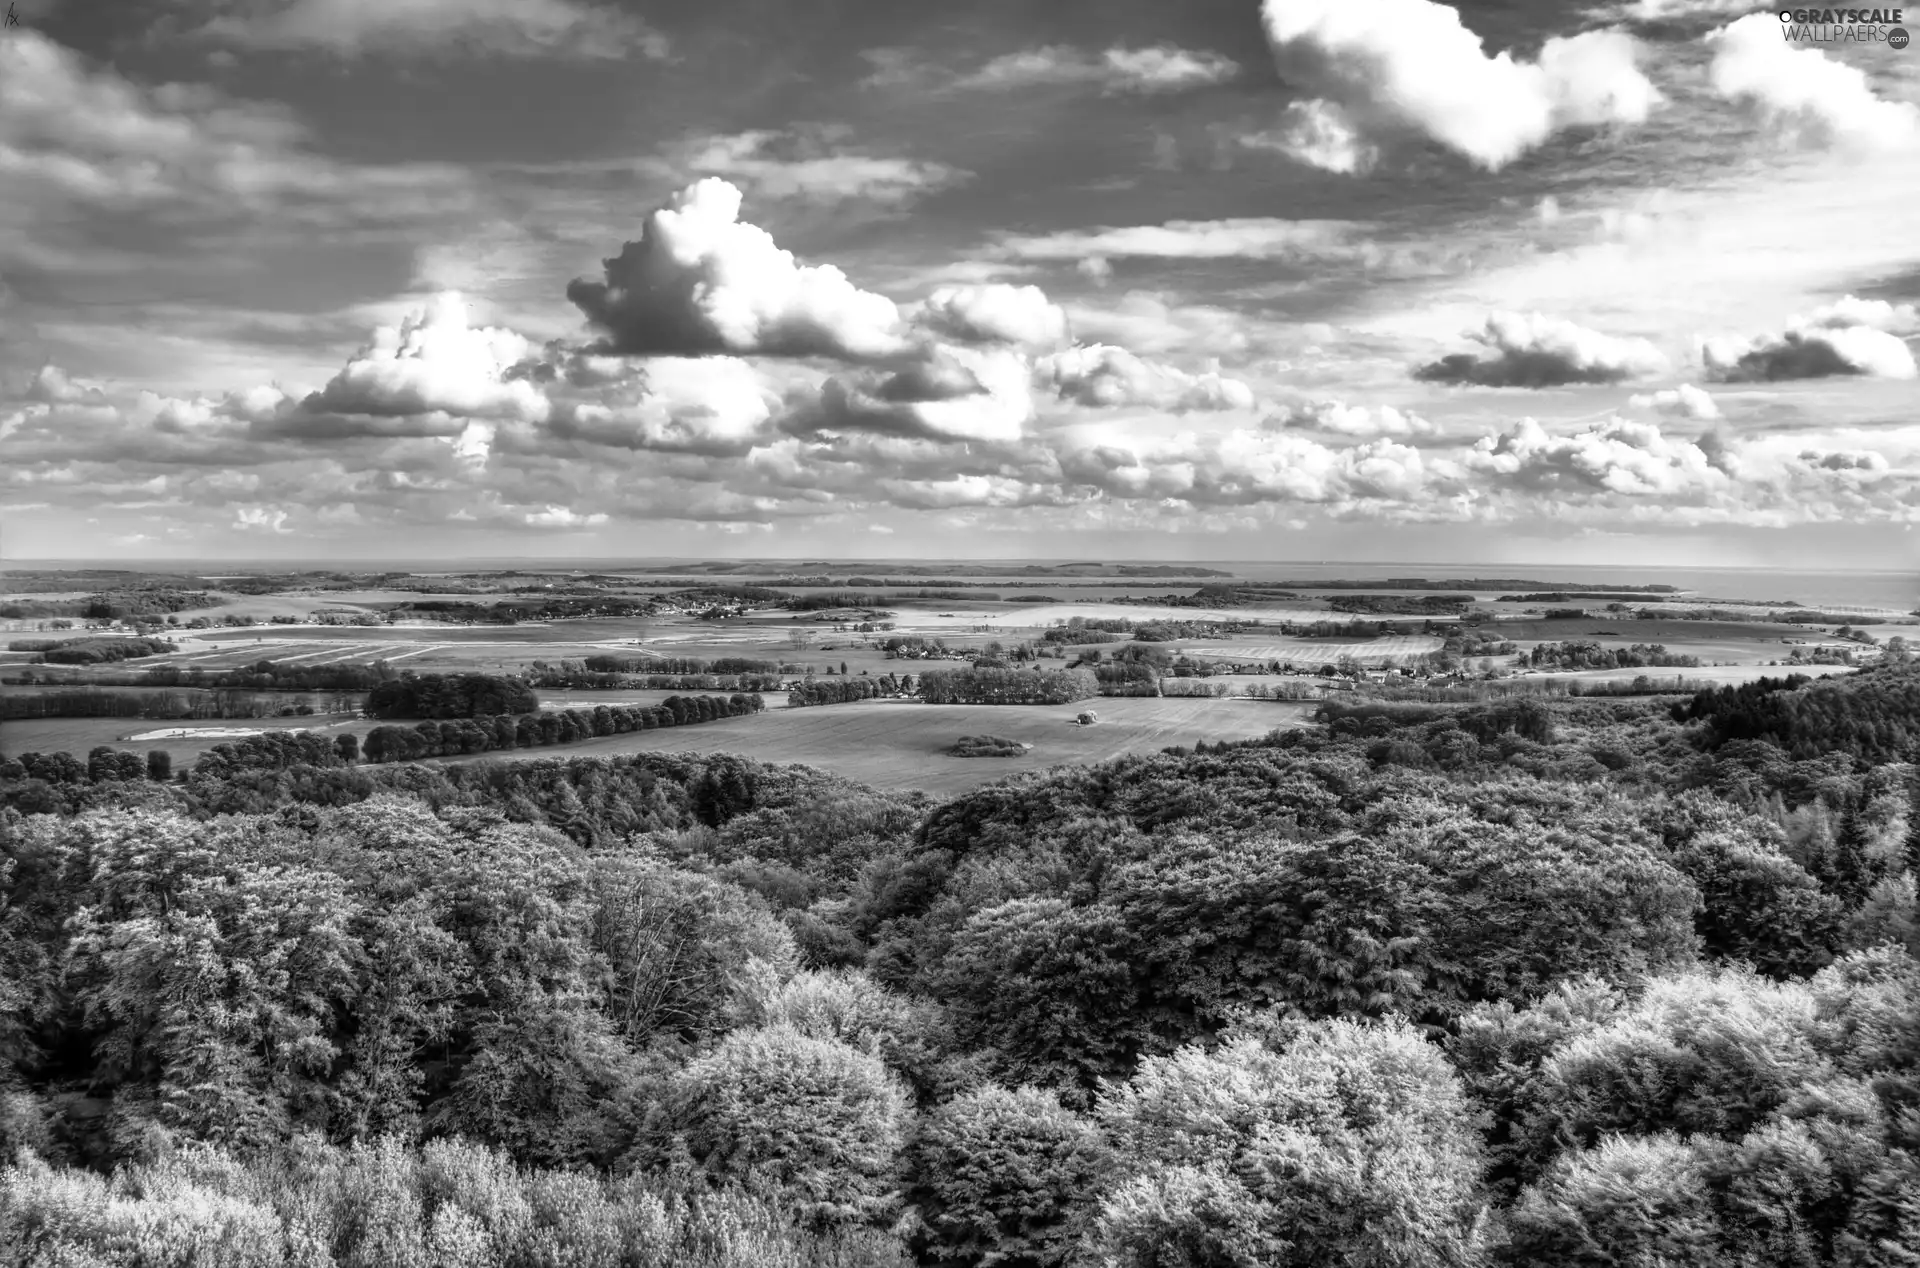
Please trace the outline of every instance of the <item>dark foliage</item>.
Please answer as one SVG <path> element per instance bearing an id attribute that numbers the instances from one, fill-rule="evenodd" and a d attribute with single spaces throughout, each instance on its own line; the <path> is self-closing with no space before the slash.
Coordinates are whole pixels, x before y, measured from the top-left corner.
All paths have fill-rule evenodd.
<path id="1" fill-rule="evenodd" d="M 526 713 L 538 708 L 538 699 L 523 679 L 478 674 L 406 675 L 380 683 L 369 693 L 365 708 L 370 716 L 385 719 L 408 718 L 440 719 Z"/>

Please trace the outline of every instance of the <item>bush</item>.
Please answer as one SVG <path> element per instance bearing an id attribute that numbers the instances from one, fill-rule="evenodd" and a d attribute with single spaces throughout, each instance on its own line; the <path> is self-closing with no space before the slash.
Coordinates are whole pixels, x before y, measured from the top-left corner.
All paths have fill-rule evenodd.
<path id="1" fill-rule="evenodd" d="M 1719 1264 L 1719 1229 L 1713 1214 L 1706 1176 L 1695 1151 L 1669 1133 L 1646 1138 L 1610 1137 L 1591 1150 L 1577 1151 L 1557 1161 L 1542 1182 L 1526 1191 L 1508 1218 L 1513 1261 L 1520 1265 L 1556 1268 L 1566 1265 Z"/>
<path id="2" fill-rule="evenodd" d="M 1316 1268 L 1329 1264 L 1471 1265 L 1484 1254 L 1479 1181 L 1481 1159 L 1471 1108 L 1454 1073 L 1439 1052 L 1403 1023 L 1330 1022 L 1301 1026 L 1270 1014 L 1255 1018 L 1212 1052 L 1196 1044 L 1148 1062 L 1101 1106 L 1100 1115 L 1122 1159 L 1127 1179 L 1108 1196 L 1091 1241 L 1106 1262 L 1144 1267 L 1172 1263 L 1257 1263 L 1282 1268 Z"/>
<path id="3" fill-rule="evenodd" d="M 970 1265 L 1013 1262 L 1048 1267 L 1066 1262 L 1090 1216 L 1097 1191 L 1115 1163 L 1098 1127 L 1063 1107 L 1053 1095 L 1031 1087 L 1012 1090 L 990 1085 L 957 1096 L 930 1114 L 914 1151 L 914 1198 L 925 1228 L 918 1239 L 923 1254 L 938 1262 Z"/>
<path id="4" fill-rule="evenodd" d="M 646 1160 L 693 1167 L 699 1172 L 781 1200 L 815 1226 L 880 1219 L 897 1205 L 900 1156 L 912 1112 L 909 1093 L 878 1058 L 835 1040 L 810 1038 L 787 1024 L 729 1034 L 710 1054 L 697 1058 L 675 1074 L 639 1148 Z"/>
<path id="5" fill-rule="evenodd" d="M 963 736 L 947 751 L 950 755 L 967 758 L 984 757 L 1023 757 L 1030 746 L 1018 741 L 989 735 L 977 736 Z"/>

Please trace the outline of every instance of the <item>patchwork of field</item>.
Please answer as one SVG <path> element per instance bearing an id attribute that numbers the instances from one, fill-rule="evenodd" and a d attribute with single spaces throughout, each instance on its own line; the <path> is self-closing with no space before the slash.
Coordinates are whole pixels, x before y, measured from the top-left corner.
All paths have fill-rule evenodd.
<path id="1" fill-rule="evenodd" d="M 1062 706 L 996 706 L 928 705 L 913 701 L 884 700 L 802 709 L 782 709 L 694 726 L 610 736 L 573 745 L 484 755 L 494 761 L 635 752 L 726 752 L 766 762 L 810 764 L 877 787 L 953 795 L 1021 771 L 1068 763 L 1088 763 L 1200 741 L 1249 739 L 1304 724 L 1315 706 L 1309 703 L 1206 699 L 1109 698 Z M 944 753 L 962 735 L 992 734 L 1035 746 L 1021 758 L 956 758 Z M 1074 721 L 1082 709 L 1094 709 L 1100 722 L 1083 728 Z"/>
<path id="2" fill-rule="evenodd" d="M 1367 665 L 1380 665 L 1437 651 L 1443 646 L 1443 639 L 1427 636 L 1391 636 L 1359 642 L 1340 642 L 1324 640 L 1283 638 L 1255 643 L 1206 644 L 1186 647 L 1187 654 L 1195 658 L 1289 662 L 1298 665 L 1320 665 L 1337 663 L 1345 656 Z"/>

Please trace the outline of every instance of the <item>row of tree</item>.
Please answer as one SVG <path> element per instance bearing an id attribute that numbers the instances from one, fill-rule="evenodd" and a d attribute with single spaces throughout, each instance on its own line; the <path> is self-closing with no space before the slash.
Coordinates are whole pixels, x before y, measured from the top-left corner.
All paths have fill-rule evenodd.
<path id="1" fill-rule="evenodd" d="M 1698 668 L 1701 662 L 1696 656 L 1671 652 L 1662 644 L 1607 645 L 1596 641 L 1541 642 L 1527 654 L 1526 663 L 1535 668 L 1576 669 L 1663 668 Z"/>
<path id="2" fill-rule="evenodd" d="M 688 657 L 633 657 L 610 655 L 596 655 L 585 658 L 582 663 L 585 670 L 596 673 L 688 675 L 739 675 L 743 674 L 774 675 L 797 670 L 776 661 L 735 657 L 707 659 Z"/>
<path id="3" fill-rule="evenodd" d="M 597 737 L 699 723 L 761 712 L 765 701 L 758 695 L 736 694 L 732 696 L 671 696 L 656 706 L 609 706 L 509 715 L 485 716 L 438 722 L 422 722 L 413 727 L 387 726 L 372 728 L 363 744 L 367 761 L 385 763 L 575 743 Z"/>
<path id="4" fill-rule="evenodd" d="M 876 677 L 870 676 L 810 679 L 796 684 L 788 691 L 788 708 L 795 708 L 846 703 L 901 695 L 912 690 L 912 677 L 887 674 Z"/>
<path id="5" fill-rule="evenodd" d="M 63 640 L 13 640 L 8 649 L 15 651 L 38 652 L 45 663 L 65 665 L 97 665 L 169 653 L 176 650 L 175 644 L 165 639 L 100 637 Z"/>
<path id="6" fill-rule="evenodd" d="M 920 699 L 929 704 L 1065 704 L 1098 696 L 1100 684 L 1091 671 L 1085 669 L 1035 670 L 996 669 L 939 670 L 922 673 L 919 685 Z"/>
<path id="7" fill-rule="evenodd" d="M 118 690 L 87 686 L 60 690 L 0 695 L 0 720 L 46 718 L 109 717 L 164 719 L 208 719 L 257 718 L 319 712 L 350 712 L 359 708 L 357 697 L 313 698 L 230 690 L 170 691 Z"/>
<path id="8" fill-rule="evenodd" d="M 364 707 L 369 716 L 384 719 L 420 718 L 431 719 L 462 718 L 527 713 L 539 708 L 539 699 L 523 678 L 469 673 L 448 674 L 407 674 L 381 682 L 370 691 Z"/>

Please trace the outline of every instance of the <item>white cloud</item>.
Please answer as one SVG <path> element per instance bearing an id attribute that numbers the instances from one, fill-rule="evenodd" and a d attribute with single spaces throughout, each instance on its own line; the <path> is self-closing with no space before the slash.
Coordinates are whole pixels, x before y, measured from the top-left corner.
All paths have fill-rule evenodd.
<path id="1" fill-rule="evenodd" d="M 576 529 L 598 526 L 606 523 L 609 517 L 603 512 L 582 514 L 568 507 L 548 504 L 543 510 L 525 513 L 522 520 L 527 526 L 537 528 Z"/>
<path id="2" fill-rule="evenodd" d="M 1096 284 L 1103 286 L 1112 279 L 1113 273 L 1112 263 L 1103 256 L 1089 256 L 1077 261 L 1076 269 L 1080 274 Z"/>
<path id="3" fill-rule="evenodd" d="M 1378 252 L 1360 236 L 1370 227 L 1357 222 L 1333 220 L 1293 220 L 1273 218 L 1239 218 L 1207 221 L 1171 221 L 1158 225 L 1095 228 L 1040 235 L 1008 235 L 999 240 L 998 251 L 1018 259 L 1045 260 L 1104 258 L 1227 259 L 1240 258 L 1274 260 L 1363 259 Z"/>
<path id="4" fill-rule="evenodd" d="M 243 506 L 235 508 L 235 519 L 232 527 L 237 530 L 283 534 L 292 531 L 285 526 L 289 516 L 285 510 L 261 506 Z"/>
<path id="5" fill-rule="evenodd" d="M 1711 337 L 1700 342 L 1700 359 L 1714 378 L 1724 382 L 1768 381 L 1849 376 L 1907 379 L 1916 377 L 1918 367 L 1912 350 L 1901 336 L 1920 332 L 1920 310 L 1914 305 L 1859 298 L 1848 293 L 1839 300 L 1790 319 L 1782 332 L 1746 338 Z"/>
<path id="6" fill-rule="evenodd" d="M 1796 318 L 1788 323 L 1790 327 L 1837 329 L 1859 326 L 1897 335 L 1920 334 L 1920 306 L 1859 298 L 1849 294 L 1832 304 L 1821 307 L 1805 317 Z"/>
<path id="7" fill-rule="evenodd" d="M 251 49 L 319 50 L 339 55 L 441 55 L 458 50 L 507 56 L 559 56 L 611 59 L 636 55 L 662 59 L 670 52 L 665 38 L 628 13 L 598 0 L 190 0 L 180 7 L 206 20 L 196 33 Z"/>
<path id="8" fill-rule="evenodd" d="M 1632 407 L 1653 410 L 1664 417 L 1681 418 L 1699 421 L 1714 421 L 1723 417 L 1715 399 L 1709 392 L 1690 384 L 1681 384 L 1674 388 L 1632 396 L 1629 402 Z"/>
<path id="9" fill-rule="evenodd" d="M 1146 361 L 1123 348 L 1107 345 L 1079 346 L 1040 360 L 1035 367 L 1035 379 L 1062 399 L 1095 408 L 1143 407 L 1176 412 L 1252 409 L 1256 401 L 1252 389 L 1242 381 L 1221 375 L 1216 369 L 1192 375 L 1171 366 Z"/>
<path id="10" fill-rule="evenodd" d="M 1288 432 L 1237 429 L 1218 435 L 1183 435 L 1139 446 L 1120 443 L 1084 443 L 1062 452 L 1060 462 L 1067 479 L 1120 499 L 1177 499 L 1195 507 L 1242 506 L 1275 503 L 1353 504 L 1370 501 L 1417 502 L 1452 492 L 1466 472 L 1455 462 L 1424 457 L 1418 450 L 1381 439 L 1339 450 Z"/>
<path id="11" fill-rule="evenodd" d="M 1437 430 L 1432 422 L 1414 413 L 1389 406 L 1372 406 L 1350 405 L 1337 401 L 1324 401 L 1311 404 L 1295 404 L 1268 421 L 1269 427 L 1307 430 L 1357 437 L 1430 435 Z"/>
<path id="12" fill-rule="evenodd" d="M 1072 330 L 1081 341 L 1114 344 L 1144 355 L 1183 353 L 1229 356 L 1247 352 L 1255 345 L 1254 326 L 1241 311 L 1221 306 L 1171 303 L 1163 295 L 1135 291 L 1099 305 L 1068 305 L 1067 311 Z"/>
<path id="13" fill-rule="evenodd" d="M 1493 355 L 1464 353 L 1446 356 L 1418 370 L 1415 377 L 1425 381 L 1498 387 L 1540 388 L 1582 383 L 1611 383 L 1661 372 L 1667 368 L 1667 359 L 1645 339 L 1619 338 L 1538 313 L 1496 313 L 1489 316 L 1481 329 L 1467 332 L 1465 336 L 1488 347 Z"/>
<path id="14" fill-rule="evenodd" d="M 918 358 L 897 371 L 858 371 L 828 378 L 814 404 L 798 411 L 785 425 L 796 434 L 813 435 L 822 432 L 856 433 L 947 442 L 1011 442 L 1019 440 L 1035 411 L 1026 358 L 1009 349 L 933 345 L 923 350 Z"/>
<path id="15" fill-rule="evenodd" d="M 1067 336 L 1066 316 L 1039 287 L 991 283 L 987 284 L 943 287 L 935 290 L 915 314 L 914 323 L 942 338 L 971 343 L 1004 343 L 1041 348 L 1056 345 Z"/>
<path id="16" fill-rule="evenodd" d="M 1321 132 L 1323 154 L 1359 153 L 1360 138 L 1396 131 L 1421 132 L 1491 170 L 1504 166 L 1566 127 L 1642 123 L 1662 97 L 1635 64 L 1637 42 L 1619 31 L 1594 31 L 1546 40 L 1537 61 L 1516 60 L 1507 51 L 1490 57 L 1453 7 L 1424 0 L 1383 0 L 1358 6 L 1341 0 L 1263 0 L 1264 26 L 1283 78 L 1314 104 L 1292 122 L 1305 138 Z"/>
<path id="17" fill-rule="evenodd" d="M 555 436 L 630 449 L 715 455 L 743 454 L 766 437 L 779 398 L 749 363 L 732 357 L 653 358 L 639 364 L 627 378 L 556 402 L 550 426 Z"/>
<path id="18" fill-rule="evenodd" d="M 699 138 L 684 144 L 662 164 L 679 174 L 719 176 L 749 186 L 758 198 L 796 199 L 823 204 L 855 202 L 886 207 L 902 207 L 930 192 L 962 182 L 967 174 L 944 163 L 868 154 L 847 145 L 846 129 L 816 128 L 755 131 Z"/>
<path id="19" fill-rule="evenodd" d="M 692 355 L 715 353 L 840 357 L 859 361 L 899 355 L 907 350 L 900 314 L 890 298 L 858 289 L 838 267 L 801 265 L 760 228 L 739 220 L 742 196 L 737 186 L 709 177 L 684 188 L 648 216 L 640 240 L 627 242 L 618 256 L 606 261 L 604 281 L 574 280 L 566 294 L 605 335 L 604 350 L 632 354 Z"/>
<path id="20" fill-rule="evenodd" d="M 1920 135 L 1920 108 L 1910 103 L 1878 98 L 1866 73 L 1815 48 L 1799 47 L 1784 38 L 1781 24 L 1771 11 L 1746 16 L 1706 36 L 1714 51 L 1709 76 L 1719 96 L 1748 104 L 1791 139 L 1822 147 L 1838 142 L 1868 150 L 1911 149 Z"/>
<path id="21" fill-rule="evenodd" d="M 1509 432 L 1479 441 L 1468 460 L 1470 466 L 1524 488 L 1536 490 L 1582 489 L 1634 496 L 1679 497 L 1729 489 L 1733 480 L 1698 443 L 1665 436 L 1657 425 L 1612 418 L 1565 436 L 1552 436 L 1533 419 L 1525 419 Z"/>
<path id="22" fill-rule="evenodd" d="M 41 367 L 35 374 L 26 394 L 28 400 L 51 404 L 70 404 L 105 401 L 105 394 L 99 384 L 73 378 L 59 366 L 49 364 Z"/>
<path id="23" fill-rule="evenodd" d="M 449 291 L 395 327 L 384 327 L 326 386 L 304 403 L 308 412 L 369 415 L 387 417 L 443 413 L 499 419 L 536 420 L 545 416 L 548 404 L 536 386 L 524 379 L 509 379 L 506 372 L 531 354 L 529 342 L 511 330 L 470 327 L 463 298 Z"/>
<path id="24" fill-rule="evenodd" d="M 1238 64 L 1221 54 L 1163 45 L 1131 49 L 1117 46 L 1096 54 L 1070 47 L 1054 45 L 1023 50 L 998 57 L 951 84 L 954 88 L 996 90 L 1036 86 L 1096 84 L 1109 94 L 1180 92 L 1225 82 L 1238 74 Z"/>
<path id="25" fill-rule="evenodd" d="M 1307 165 L 1327 171 L 1351 175 L 1370 171 L 1380 157 L 1378 147 L 1366 140 L 1347 111 L 1339 105 L 1321 98 L 1289 103 L 1275 129 L 1242 137 L 1241 144 L 1250 148 L 1274 150 Z"/>
<path id="26" fill-rule="evenodd" d="M 1751 339 L 1710 338 L 1701 342 L 1701 359 L 1710 376 L 1719 382 L 1757 382 L 1859 375 L 1891 379 L 1916 378 L 1916 362 L 1911 348 L 1898 336 L 1867 326 L 1843 327 L 1806 327 Z"/>

